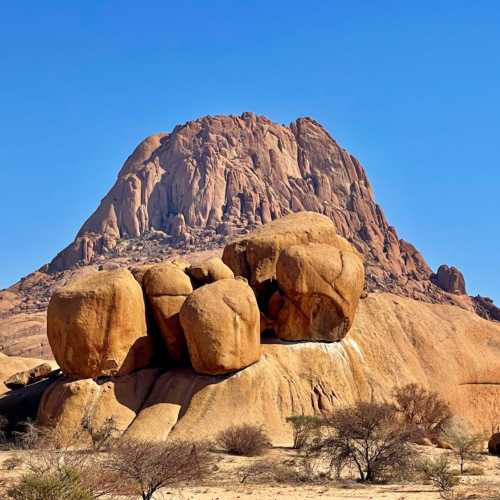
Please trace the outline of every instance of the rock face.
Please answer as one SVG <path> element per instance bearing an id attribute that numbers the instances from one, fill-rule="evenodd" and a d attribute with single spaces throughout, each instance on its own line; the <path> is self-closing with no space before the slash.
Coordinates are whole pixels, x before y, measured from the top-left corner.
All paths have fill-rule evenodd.
<path id="1" fill-rule="evenodd" d="M 436 274 L 431 275 L 431 280 L 438 286 L 447 292 L 455 294 L 464 295 L 466 294 L 465 281 L 462 273 L 455 267 L 449 267 L 446 265 L 440 265 Z"/>
<path id="2" fill-rule="evenodd" d="M 235 279 L 223 279 L 197 289 L 187 299 L 180 312 L 180 320 L 185 333 L 192 366 L 197 373 L 215 375 L 229 373 L 246 367 L 257 361 L 260 356 L 260 315 L 255 296 L 252 290 L 244 281 Z"/>
<path id="3" fill-rule="evenodd" d="M 139 285 L 130 272 L 126 270 L 118 270 L 96 273 L 73 282 L 67 287 L 57 290 L 49 303 L 47 321 L 47 336 L 55 358 L 64 373 L 81 377 L 94 377 L 119 373 L 125 374 L 149 364 L 151 353 L 150 339 L 146 335 L 145 309 L 142 291 Z"/>
<path id="4" fill-rule="evenodd" d="M 178 363 L 187 359 L 187 348 L 184 334 L 179 319 L 179 312 L 187 297 L 193 290 L 189 277 L 178 267 L 169 263 L 154 266 L 145 273 L 143 280 L 143 287 L 152 310 L 157 327 L 165 343 L 169 356 L 173 362 Z"/>
<path id="5" fill-rule="evenodd" d="M 57 422 L 65 432 L 76 431 L 83 413 L 88 412 L 90 417 L 118 415 L 125 431 L 125 436 L 160 441 L 168 437 L 193 439 L 212 438 L 221 430 L 236 423 L 264 424 L 275 445 L 290 445 L 293 431 L 285 419 L 291 415 L 322 415 L 338 405 L 348 404 L 360 399 L 388 399 L 394 386 L 414 382 L 436 391 L 449 402 L 454 413 L 471 420 L 478 431 L 491 430 L 492 422 L 498 422 L 499 417 L 497 401 L 500 395 L 500 326 L 456 306 L 429 304 L 385 293 L 371 294 L 360 302 L 353 326 L 347 337 L 336 343 L 264 343 L 259 361 L 235 374 L 222 376 L 199 375 L 189 368 L 175 368 L 154 376 L 150 383 L 138 383 L 135 377 L 150 377 L 145 370 L 109 381 L 108 397 L 113 404 L 98 403 L 102 399 L 78 394 L 101 391 L 105 384 L 87 381 L 79 392 L 68 387 L 76 382 L 61 381 L 61 389 L 55 387 L 44 396 L 39 412 L 42 422 Z M 54 395 L 60 391 L 69 391 L 72 399 L 63 405 L 63 397 Z"/>
<path id="6" fill-rule="evenodd" d="M 293 245 L 280 253 L 276 268 L 276 280 L 284 297 L 283 304 L 278 314 L 276 333 L 278 337 L 287 340 L 306 340 L 339 341 L 346 335 L 352 325 L 358 303 L 364 284 L 364 269 L 361 259 L 353 252 L 340 250 L 332 246 L 324 244 Z"/>
<path id="7" fill-rule="evenodd" d="M 112 252 L 120 239 L 140 237 L 159 230 L 168 234 L 173 242 L 177 237 L 184 243 L 206 247 L 208 241 L 217 241 L 218 234 L 223 236 L 237 234 L 290 213 L 304 210 L 318 212 L 333 220 L 340 235 L 347 239 L 365 258 L 368 290 L 386 290 L 426 300 L 446 300 L 429 280 L 431 271 L 422 257 L 411 244 L 399 239 L 395 229 L 388 224 L 380 207 L 376 204 L 365 172 L 357 160 L 338 145 L 321 125 L 309 118 L 301 118 L 287 127 L 251 113 L 238 116 L 208 116 L 177 127 L 171 132 L 151 136 L 141 143 L 124 164 L 112 189 L 104 198 L 96 212 L 84 224 L 73 243 L 56 257 L 48 267 L 51 272 L 65 269 L 79 262 L 88 263 L 100 255 Z"/>

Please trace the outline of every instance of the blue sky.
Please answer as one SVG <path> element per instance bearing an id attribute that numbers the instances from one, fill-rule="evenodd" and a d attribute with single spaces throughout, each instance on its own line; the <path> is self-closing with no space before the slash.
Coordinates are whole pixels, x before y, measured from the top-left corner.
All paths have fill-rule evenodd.
<path id="1" fill-rule="evenodd" d="M 0 154 L 0 287 L 5 287 L 48 261 L 69 242 L 111 186 L 123 161 L 143 137 L 205 114 L 255 112 L 285 124 L 300 116 L 311 116 L 323 123 L 335 138 L 362 162 L 372 183 L 377 199 L 400 236 L 418 246 L 433 269 L 445 262 L 463 270 L 470 293 L 488 295 L 500 302 L 499 262 L 500 232 L 500 175 L 498 155 L 500 117 L 500 5 L 493 1 L 271 1 L 86 1 L 4 2 L 0 8 Z"/>

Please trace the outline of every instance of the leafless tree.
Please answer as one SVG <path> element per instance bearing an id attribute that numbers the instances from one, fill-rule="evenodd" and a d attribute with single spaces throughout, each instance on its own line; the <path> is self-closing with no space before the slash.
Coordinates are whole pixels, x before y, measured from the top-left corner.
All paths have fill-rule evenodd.
<path id="1" fill-rule="evenodd" d="M 401 387 L 394 389 L 393 394 L 395 402 L 395 406 L 406 424 L 418 428 L 425 437 L 436 437 L 441 433 L 445 426 L 452 416 L 451 410 L 446 402 L 435 392 L 426 390 L 425 388 L 415 383 L 411 383 Z"/>
<path id="2" fill-rule="evenodd" d="M 112 473 L 121 486 L 134 493 L 140 495 L 143 500 L 150 500 L 157 491 L 165 487 L 178 486 L 201 478 L 208 473 L 213 460 L 205 444 L 179 441 L 171 441 L 164 443 L 157 443 L 145 441 L 127 441 L 112 449 L 104 465 L 106 470 Z"/>
<path id="3" fill-rule="evenodd" d="M 325 420 L 325 427 L 328 432 L 326 437 L 318 439 L 311 447 L 318 452 L 324 454 L 329 458 L 332 468 L 340 469 L 348 465 L 352 465 L 358 470 L 360 481 L 375 481 L 395 470 L 402 470 L 408 467 L 415 453 L 409 444 L 415 437 L 415 428 L 402 425 L 397 409 L 392 405 L 384 403 L 368 402 L 361 401 L 351 406 L 335 410 L 332 415 Z"/>

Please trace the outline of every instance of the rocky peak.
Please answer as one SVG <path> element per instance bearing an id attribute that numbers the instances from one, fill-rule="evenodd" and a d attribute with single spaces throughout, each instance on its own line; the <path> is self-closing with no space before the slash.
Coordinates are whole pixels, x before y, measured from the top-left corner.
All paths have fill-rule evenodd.
<path id="1" fill-rule="evenodd" d="M 381 208 L 376 202 L 365 171 L 357 159 L 339 145 L 319 123 L 310 118 L 299 118 L 288 126 L 275 123 L 265 117 L 246 112 L 239 116 L 207 116 L 175 127 L 171 132 L 152 135 L 142 142 L 122 166 L 115 184 L 77 234 L 77 238 L 50 263 L 48 270 L 52 273 L 117 255 L 125 256 L 124 242 L 131 241 L 130 248 L 150 248 L 150 240 L 162 240 L 153 246 L 160 254 L 171 248 L 193 251 L 210 248 L 222 248 L 227 241 L 292 212 L 313 211 L 326 215 L 335 223 L 338 233 L 347 239 L 364 257 L 367 291 L 388 291 L 426 301 L 456 303 L 455 293 L 466 293 L 463 281 L 455 271 L 441 271 L 440 279 L 430 281 L 432 272 L 422 256 L 413 245 L 399 238 L 396 229 L 388 223 Z M 151 260 L 150 251 L 144 258 Z"/>

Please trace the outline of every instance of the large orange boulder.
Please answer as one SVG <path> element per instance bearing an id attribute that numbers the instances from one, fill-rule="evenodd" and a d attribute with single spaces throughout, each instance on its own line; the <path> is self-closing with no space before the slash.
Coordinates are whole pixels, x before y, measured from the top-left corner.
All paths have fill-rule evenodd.
<path id="1" fill-rule="evenodd" d="M 85 378 L 97 377 L 103 375 L 126 374 L 149 364 L 152 352 L 150 339 L 146 334 L 145 307 L 141 287 L 128 270 L 121 269 L 113 271 L 96 273 L 74 281 L 67 286 L 55 291 L 49 303 L 47 315 L 47 335 L 54 357 L 64 373 Z"/>
<path id="2" fill-rule="evenodd" d="M 192 294 L 193 288 L 189 278 L 182 269 L 171 263 L 164 263 L 154 266 L 145 273 L 143 279 L 143 287 L 158 330 L 164 342 L 171 360 L 178 363 L 187 358 L 187 347 L 183 331 L 179 319 L 179 312 L 188 295 Z"/>
<path id="3" fill-rule="evenodd" d="M 360 257 L 351 251 L 343 250 L 325 244 L 294 245 L 280 252 L 276 268 L 276 279 L 283 298 L 283 302 L 279 311 L 276 332 L 277 336 L 283 339 L 291 340 L 339 341 L 346 335 L 352 324 L 358 303 L 364 284 L 364 268 Z"/>
<path id="4" fill-rule="evenodd" d="M 234 372 L 252 364 L 259 359 L 261 350 L 260 341 L 260 314 L 255 296 L 252 290 L 245 281 L 236 279 L 222 279 L 197 289 L 189 296 L 180 311 L 180 321 L 185 333 L 190 357 L 193 368 L 197 373 L 216 375 Z"/>
<path id="5" fill-rule="evenodd" d="M 259 290 L 265 282 L 276 279 L 276 267 L 279 256 L 282 250 L 291 246 L 300 244 L 319 243 L 329 244 L 341 250 L 354 251 L 350 244 L 343 238 L 337 234 L 335 226 L 329 218 L 320 214 L 312 212 L 299 212 L 288 215 L 264 225 L 247 235 L 227 245 L 224 250 L 222 259 L 233 271 L 235 275 L 247 278 L 254 289 Z"/>
<path id="6" fill-rule="evenodd" d="M 213 257 L 211 258 L 196 264 L 191 265 L 186 271 L 195 283 L 201 285 L 211 283 L 223 279 L 229 279 L 234 278 L 234 272 L 218 257 Z"/>

